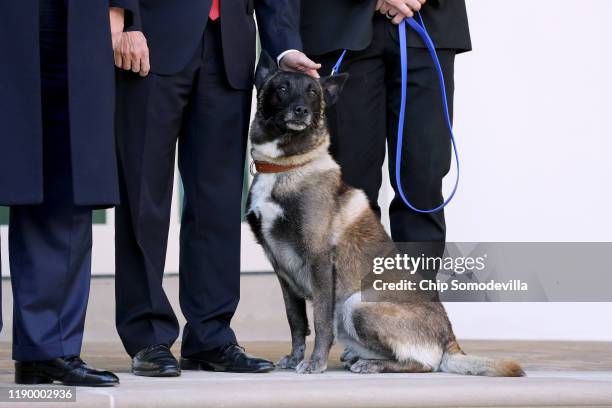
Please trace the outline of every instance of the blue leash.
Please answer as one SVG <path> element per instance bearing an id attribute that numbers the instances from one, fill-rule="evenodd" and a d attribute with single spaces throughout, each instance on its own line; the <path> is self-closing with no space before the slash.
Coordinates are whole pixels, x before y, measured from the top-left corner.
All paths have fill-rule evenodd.
<path id="1" fill-rule="evenodd" d="M 395 177 L 398 191 L 403 201 L 409 208 L 418 213 L 429 214 L 438 212 L 446 207 L 454 197 L 457 191 L 459 182 L 459 158 L 449 110 L 444 78 L 441 65 L 433 42 L 427 31 L 421 15 L 417 13 L 419 19 L 419 23 L 413 18 L 409 18 L 401 22 L 398 27 L 399 31 L 401 67 L 402 73 L 402 87 L 401 102 L 397 138 L 396 161 L 396 168 Z M 455 183 L 452 191 L 448 198 L 438 207 L 428 210 L 418 209 L 409 201 L 404 192 L 401 181 L 401 170 L 402 150 L 404 135 L 405 113 L 407 96 L 408 62 L 406 38 L 406 22 L 423 40 L 431 56 L 438 75 L 440 87 L 442 95 L 442 103 L 457 166 L 457 171 Z M 331 75 L 335 75 L 340 72 L 340 67 L 348 50 L 344 50 L 333 68 Z"/>

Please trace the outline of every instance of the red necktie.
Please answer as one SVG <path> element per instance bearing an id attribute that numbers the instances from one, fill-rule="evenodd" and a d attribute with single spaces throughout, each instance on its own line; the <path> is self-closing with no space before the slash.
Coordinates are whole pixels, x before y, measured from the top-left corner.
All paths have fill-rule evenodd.
<path id="1" fill-rule="evenodd" d="M 220 15 L 220 0 L 213 0 L 211 8 L 209 15 L 209 18 L 214 21 L 218 19 Z"/>

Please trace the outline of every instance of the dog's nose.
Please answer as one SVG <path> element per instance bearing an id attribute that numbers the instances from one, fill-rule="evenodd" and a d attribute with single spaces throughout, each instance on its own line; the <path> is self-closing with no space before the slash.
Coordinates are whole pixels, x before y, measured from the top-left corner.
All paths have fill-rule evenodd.
<path id="1" fill-rule="evenodd" d="M 302 117 L 306 116 L 309 112 L 307 107 L 302 105 L 294 107 L 294 112 L 296 116 Z"/>

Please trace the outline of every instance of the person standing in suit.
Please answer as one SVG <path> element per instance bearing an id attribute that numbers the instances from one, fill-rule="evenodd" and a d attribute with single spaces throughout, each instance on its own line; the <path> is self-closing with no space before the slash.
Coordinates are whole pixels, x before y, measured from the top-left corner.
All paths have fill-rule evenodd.
<path id="1" fill-rule="evenodd" d="M 133 359 L 132 370 L 135 375 L 156 376 L 179 376 L 182 368 L 242 372 L 266 372 L 275 368 L 271 362 L 248 356 L 238 344 L 229 324 L 239 302 L 241 209 L 246 143 L 250 116 L 256 54 L 256 15 L 263 48 L 271 55 L 279 57 L 282 66 L 315 74 L 319 67 L 302 54 L 298 23 L 299 3 L 295 0 L 134 0 L 140 7 L 135 24 L 115 45 L 115 63 L 123 70 L 118 73 L 117 129 L 121 179 L 121 203 L 116 212 L 116 318 L 118 332 L 127 351 Z M 185 193 L 182 211 L 180 239 L 180 305 L 187 322 L 183 332 L 180 365 L 169 349 L 179 335 L 179 324 L 162 287 L 173 189 L 175 155 L 178 140 L 178 163 Z"/>
<path id="2" fill-rule="evenodd" d="M 365 191 L 374 210 L 380 215 L 378 196 L 382 181 L 382 168 L 385 157 L 385 143 L 388 147 L 389 170 L 395 195 L 389 210 L 392 238 L 397 242 L 444 242 L 446 238 L 444 211 L 433 214 L 420 214 L 409 209 L 398 194 L 395 182 L 395 155 L 401 94 L 401 68 L 397 24 L 419 11 L 436 47 L 442 65 L 451 113 L 454 93 L 454 64 L 456 54 L 472 49 L 465 0 L 303 0 L 301 4 L 301 35 L 305 52 L 312 59 L 322 64 L 324 72 L 330 72 L 343 50 L 348 49 L 341 70 L 350 74 L 338 103 L 328 110 L 328 119 L 332 137 L 331 152 L 340 165 L 346 182 Z M 407 27 L 408 65 L 408 80 L 401 180 L 407 196 L 417 208 L 434 208 L 442 203 L 442 180 L 450 169 L 451 149 L 447 126 L 443 113 L 437 73 L 434 68 L 430 56 L 421 39 L 414 31 Z"/>
<path id="3" fill-rule="evenodd" d="M 13 340 L 12 353 L 15 364 L 15 381 L 20 384 L 51 383 L 56 380 L 68 385 L 95 386 L 119 384 L 115 374 L 90 368 L 80 358 L 91 271 L 92 227 L 92 209 L 114 206 L 119 197 L 114 138 L 114 78 L 109 11 L 125 13 L 123 0 L 21 0 L 3 3 L 0 24 L 0 121 L 0 204 L 10 206 L 9 251 L 13 297 Z"/>

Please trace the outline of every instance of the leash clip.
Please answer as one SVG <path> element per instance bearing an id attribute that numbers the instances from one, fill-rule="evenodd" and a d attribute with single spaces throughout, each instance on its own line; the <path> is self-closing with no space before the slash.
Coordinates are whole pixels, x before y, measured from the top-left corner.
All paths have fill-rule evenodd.
<path id="1" fill-rule="evenodd" d="M 330 76 L 334 76 L 338 73 L 340 72 L 341 65 L 345 56 L 347 52 L 347 51 L 345 48 L 333 68 L 331 72 Z"/>

